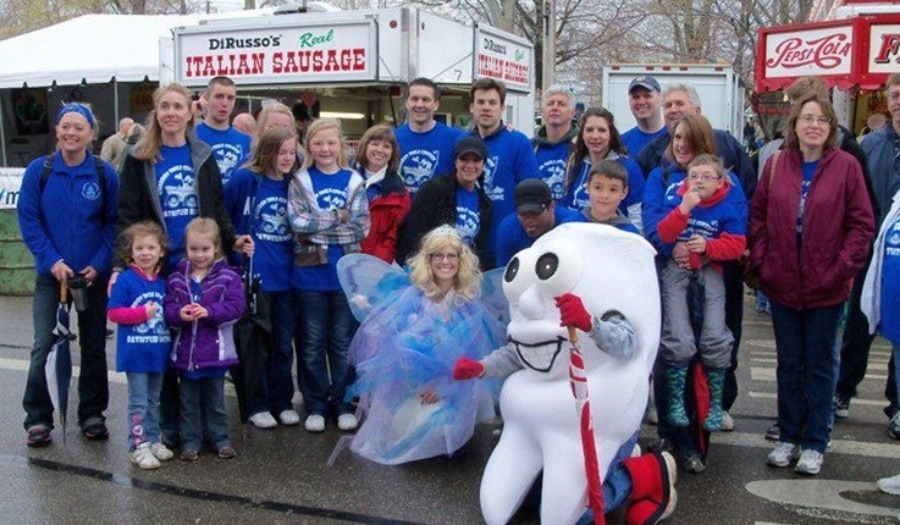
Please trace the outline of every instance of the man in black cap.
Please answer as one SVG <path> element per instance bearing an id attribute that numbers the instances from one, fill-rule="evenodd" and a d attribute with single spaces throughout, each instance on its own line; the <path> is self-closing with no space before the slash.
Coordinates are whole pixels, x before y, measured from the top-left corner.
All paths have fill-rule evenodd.
<path id="1" fill-rule="evenodd" d="M 635 158 L 643 147 L 657 137 L 666 133 L 666 129 L 661 110 L 661 86 L 653 76 L 643 75 L 633 79 L 629 86 L 629 105 L 637 123 L 635 127 L 623 133 L 621 137 L 626 146 L 631 157 Z"/>
<path id="2" fill-rule="evenodd" d="M 467 135 L 458 141 L 454 148 L 454 167 L 448 176 L 439 176 L 424 183 L 417 192 L 411 208 L 400 227 L 397 246 L 396 260 L 402 264 L 419 249 L 420 240 L 428 232 L 441 225 L 454 226 L 465 243 L 470 245 L 479 257 L 481 269 L 486 270 L 494 267 L 494 258 L 487 256 L 488 236 L 491 230 L 492 204 L 479 181 L 484 172 L 488 151 L 482 139 L 474 135 Z"/>
<path id="3" fill-rule="evenodd" d="M 560 224 L 568 222 L 584 222 L 579 213 L 556 204 L 552 197 L 550 187 L 541 179 L 526 179 L 516 186 L 514 192 L 514 200 L 516 208 L 516 215 L 510 215 L 503 219 L 497 229 L 496 248 L 496 262 L 498 267 L 505 266 L 516 253 L 531 246 L 541 236 Z"/>

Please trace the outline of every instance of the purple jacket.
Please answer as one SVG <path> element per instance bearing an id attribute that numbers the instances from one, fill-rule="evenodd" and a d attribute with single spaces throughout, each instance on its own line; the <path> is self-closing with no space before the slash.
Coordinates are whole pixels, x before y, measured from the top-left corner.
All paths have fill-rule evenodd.
<path id="1" fill-rule="evenodd" d="M 166 322 L 173 330 L 175 337 L 171 357 L 172 365 L 179 370 L 192 371 L 203 368 L 232 366 L 238 363 L 232 328 L 235 322 L 240 319 L 245 309 L 245 300 L 240 276 L 226 265 L 224 259 L 215 262 L 209 273 L 200 284 L 200 299 L 198 303 L 208 310 L 209 317 L 189 323 L 182 320 L 179 313 L 182 308 L 192 302 L 189 261 L 182 260 L 175 271 L 167 278 L 167 291 L 164 303 L 164 313 Z"/>

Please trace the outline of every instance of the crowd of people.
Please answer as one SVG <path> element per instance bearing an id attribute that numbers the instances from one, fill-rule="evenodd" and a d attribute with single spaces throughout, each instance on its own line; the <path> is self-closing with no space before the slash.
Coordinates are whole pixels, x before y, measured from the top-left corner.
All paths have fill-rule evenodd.
<path id="1" fill-rule="evenodd" d="M 572 92 L 556 85 L 542 93 L 543 124 L 531 140 L 502 121 L 507 87 L 489 77 L 474 81 L 468 93 L 474 128 L 467 132 L 434 120 L 442 92 L 429 78 L 412 80 L 406 91 L 407 122 L 396 128 L 380 123 L 364 132 L 358 150 L 349 160 L 341 122 L 323 117 L 300 127 L 290 108 L 278 102 L 231 122 L 238 87 L 227 77 L 214 77 L 199 103 L 177 83 L 158 88 L 144 126 L 124 118 L 96 158 L 91 146 L 99 126 L 89 106 L 65 104 L 56 117 L 57 150 L 28 164 L 18 210 L 22 236 L 35 257 L 34 344 L 23 403 L 28 446 L 51 444 L 54 412 L 43 370 L 50 346 L 60 288 L 78 275 L 88 282 L 87 308 L 78 312 L 81 355 L 78 425 L 87 439 L 107 439 L 106 319 L 117 324 L 116 369 L 127 374 L 129 398 L 127 440 L 134 464 L 149 470 L 174 457 L 194 461 L 207 445 L 219 458 L 234 458 L 223 392 L 226 372 L 238 362 L 231 328 L 246 310 L 240 267 L 252 274 L 269 303 L 273 341 L 257 390 L 251 392 L 249 422 L 261 429 L 297 425 L 318 434 L 333 420 L 341 431 L 352 432 L 363 422 L 351 449 L 377 462 L 396 463 L 452 452 L 469 438 L 473 424 L 492 411 L 489 389 L 455 383 L 486 374 L 482 359 L 505 340 L 479 301 L 482 273 L 504 265 L 560 223 L 605 224 L 646 239 L 656 249 L 663 322 L 653 381 L 660 449 L 675 452 L 684 471 L 700 474 L 708 466 L 692 420 L 706 433 L 732 430 L 745 277 L 752 275 L 770 305 L 777 349 L 778 418 L 770 434 L 777 443 L 765 461 L 809 476 L 820 473 L 835 417 L 844 419 L 864 373 L 873 334 L 879 331 L 894 345 L 886 394 L 889 436 L 900 440 L 896 363 L 900 353 L 900 221 L 897 210 L 900 199 L 900 74 L 893 74 L 886 85 L 890 124 L 867 135 L 861 146 L 838 122 L 824 83 L 803 77 L 788 90 L 791 106 L 782 141 L 772 142 L 750 157 L 736 138 L 709 125 L 694 87 L 682 84 L 661 85 L 649 75 L 632 80 L 628 97 L 636 125 L 622 134 L 608 109 L 588 107 L 576 122 Z M 340 260 L 357 252 L 408 268 L 410 285 L 388 296 L 359 322 L 342 284 Z M 452 446 L 429 446 L 440 434 L 431 427 L 402 442 L 387 429 L 399 402 L 411 399 L 462 428 Z M 590 329 L 592 320 L 564 298 L 557 305 L 573 326 Z M 699 408 L 692 392 L 702 376 L 710 404 Z M 836 338 L 846 302 L 850 304 L 842 345 Z M 303 394 L 304 418 L 292 403 L 296 388 Z M 442 341 L 452 358 L 437 354 L 428 341 Z M 473 326 L 483 327 L 478 341 L 464 337 Z"/>

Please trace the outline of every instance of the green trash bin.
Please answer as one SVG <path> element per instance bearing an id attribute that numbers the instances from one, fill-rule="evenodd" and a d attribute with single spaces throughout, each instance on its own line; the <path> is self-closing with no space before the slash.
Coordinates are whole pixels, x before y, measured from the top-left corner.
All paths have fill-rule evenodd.
<path id="1" fill-rule="evenodd" d="M 34 260 L 32 255 L 23 242 L 18 223 L 15 206 L 24 169 L 3 169 L 0 173 L 0 295 L 33 295 L 35 277 Z"/>

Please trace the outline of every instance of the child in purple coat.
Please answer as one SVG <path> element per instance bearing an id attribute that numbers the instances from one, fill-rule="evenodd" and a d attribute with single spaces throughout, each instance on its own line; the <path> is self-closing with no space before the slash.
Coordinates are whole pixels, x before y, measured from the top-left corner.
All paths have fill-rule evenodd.
<path id="1" fill-rule="evenodd" d="M 229 459 L 235 456 L 227 431 L 228 419 L 224 402 L 224 377 L 227 370 L 238 362 L 232 331 L 233 324 L 244 314 L 245 302 L 240 276 L 228 267 L 223 255 L 219 228 L 211 218 L 195 218 L 185 229 L 186 258 L 168 278 L 164 309 L 166 323 L 174 330 L 175 339 L 171 357 L 172 366 L 178 371 L 180 382 L 181 459 L 190 461 L 197 460 L 204 437 L 209 441 L 220 458 Z"/>

